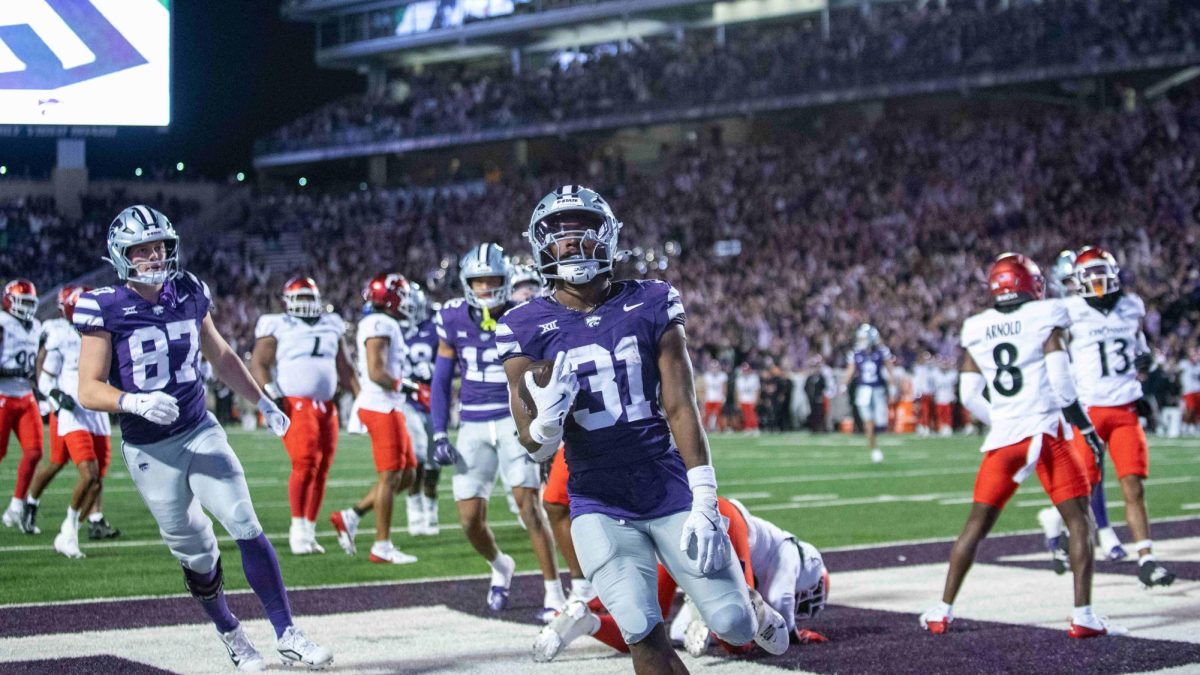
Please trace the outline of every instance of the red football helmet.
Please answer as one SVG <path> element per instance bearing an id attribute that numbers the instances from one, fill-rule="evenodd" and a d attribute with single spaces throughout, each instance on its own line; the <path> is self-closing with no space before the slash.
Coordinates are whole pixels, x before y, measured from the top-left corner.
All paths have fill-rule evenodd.
<path id="1" fill-rule="evenodd" d="M 377 308 L 384 308 L 398 311 L 407 304 L 409 293 L 409 284 L 403 275 L 396 273 L 385 273 L 373 277 L 361 293 L 364 300 Z"/>
<path id="2" fill-rule="evenodd" d="M 1079 251 L 1075 263 L 1075 274 L 1080 287 L 1079 294 L 1084 297 L 1101 298 L 1120 289 L 1119 274 L 1119 268 L 1114 257 L 1107 251 L 1099 247 L 1086 246 Z"/>
<path id="3" fill-rule="evenodd" d="M 303 318 L 316 318 L 321 316 L 323 310 L 319 288 L 313 279 L 308 277 L 294 277 L 285 283 L 282 295 L 287 315 Z"/>
<path id="4" fill-rule="evenodd" d="M 1044 290 L 1044 280 L 1040 269 L 1033 261 L 1018 253 L 1004 253 L 999 256 L 993 264 L 989 272 L 988 279 L 990 291 L 994 298 L 996 304 L 1007 304 L 1017 301 L 1042 299 Z"/>
<path id="5" fill-rule="evenodd" d="M 74 286 L 67 283 L 59 290 L 57 300 L 58 308 L 63 317 L 70 323 L 73 319 L 73 312 L 77 301 L 82 294 L 87 292 L 93 290 L 91 286 Z"/>
<path id="6" fill-rule="evenodd" d="M 22 321 L 29 321 L 35 317 L 39 302 L 37 291 L 33 283 L 26 279 L 17 279 L 5 284 L 2 301 L 3 309 Z"/>

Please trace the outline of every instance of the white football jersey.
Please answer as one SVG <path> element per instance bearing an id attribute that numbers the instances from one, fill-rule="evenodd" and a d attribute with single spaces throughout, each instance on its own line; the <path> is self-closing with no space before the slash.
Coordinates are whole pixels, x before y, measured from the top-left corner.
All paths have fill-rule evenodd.
<path id="1" fill-rule="evenodd" d="M 969 317 L 963 324 L 961 344 L 970 354 L 984 376 L 990 396 L 990 410 L 992 425 L 981 449 L 985 452 L 1044 434 L 1057 435 L 1061 428 L 1061 404 L 1049 381 L 1043 347 L 1054 328 L 1071 328 L 1070 319 L 1062 303 L 1044 300 L 1027 302 L 1011 312 L 1001 312 L 993 308 Z"/>
<path id="2" fill-rule="evenodd" d="M 719 371 L 705 371 L 703 374 L 703 380 L 705 393 L 704 398 L 705 402 L 724 402 L 726 398 L 726 390 L 728 377 L 726 373 Z"/>
<path id="3" fill-rule="evenodd" d="M 939 369 L 934 372 L 934 392 L 935 404 L 946 405 L 953 404 L 957 397 L 958 371 L 951 369 Z"/>
<path id="4" fill-rule="evenodd" d="M 1200 392 L 1200 363 L 1183 360 L 1179 365 L 1181 386 L 1183 394 L 1191 394 Z"/>
<path id="5" fill-rule="evenodd" d="M 1084 298 L 1077 296 L 1067 298 L 1063 303 L 1069 313 L 1071 324 L 1070 350 L 1073 374 L 1080 401 L 1086 406 L 1123 406 L 1134 402 L 1142 397 L 1142 390 L 1134 364 L 1136 355 L 1144 349 L 1144 339 L 1141 330 L 1145 309 L 1142 299 L 1126 290 L 1111 311 L 1106 314 L 1089 306 Z"/>
<path id="6" fill-rule="evenodd" d="M 774 585 L 770 583 L 778 570 L 779 550 L 781 546 L 798 546 L 801 553 L 801 567 L 793 588 L 810 588 L 820 580 L 825 570 L 822 557 L 819 551 L 809 543 L 801 541 L 794 535 L 763 519 L 751 514 L 741 502 L 735 499 L 729 499 L 738 509 L 747 523 L 749 549 L 752 567 L 760 588 L 769 588 Z"/>
<path id="7" fill-rule="evenodd" d="M 369 378 L 367 364 L 366 341 L 371 338 L 386 338 L 389 342 L 386 351 L 386 372 L 395 379 L 400 379 L 403 375 L 404 364 L 407 357 L 407 347 L 398 321 L 382 313 L 372 313 L 363 318 L 358 324 L 356 337 L 357 357 L 357 367 L 360 384 L 360 394 L 355 403 L 361 409 L 378 412 L 388 412 L 401 409 L 405 399 L 398 392 L 386 390 Z"/>
<path id="8" fill-rule="evenodd" d="M 57 435 L 61 437 L 76 431 L 85 431 L 92 434 L 106 436 L 111 435 L 111 426 L 108 414 L 85 409 L 78 403 L 79 363 L 81 336 L 65 318 L 54 318 L 42 325 L 43 345 L 47 353 L 43 363 L 43 370 L 51 376 L 53 386 L 75 399 L 77 405 L 72 412 L 61 408 L 57 413 Z"/>
<path id="9" fill-rule="evenodd" d="M 269 314 L 261 316 L 256 325 L 255 338 L 274 337 L 277 343 L 274 369 L 276 383 L 285 396 L 303 397 L 319 401 L 329 401 L 334 397 L 338 382 L 336 358 L 346 327 L 344 321 L 334 313 L 324 313 L 313 323 L 285 314 Z"/>
<path id="10" fill-rule="evenodd" d="M 41 329 L 41 323 L 35 319 L 26 324 L 5 311 L 0 311 L 0 327 L 3 331 L 2 344 L 0 344 L 0 367 L 8 369 L 32 369 L 36 359 Z M 30 379 L 16 377 L 0 377 L 0 396 L 20 397 L 33 393 Z"/>
<path id="11" fill-rule="evenodd" d="M 752 404 L 758 401 L 761 386 L 759 377 L 757 373 L 752 372 L 747 374 L 743 373 L 739 373 L 735 379 L 735 388 L 737 395 L 738 402 L 741 404 Z"/>
<path id="12" fill-rule="evenodd" d="M 915 400 L 925 396 L 930 396 L 934 395 L 936 387 L 936 378 L 938 370 L 936 367 L 928 364 L 915 364 L 913 368 L 912 381 L 912 395 Z"/>

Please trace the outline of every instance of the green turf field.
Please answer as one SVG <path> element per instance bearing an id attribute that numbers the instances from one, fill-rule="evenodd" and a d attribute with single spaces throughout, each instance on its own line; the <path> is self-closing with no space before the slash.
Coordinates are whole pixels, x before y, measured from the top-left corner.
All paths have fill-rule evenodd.
<path id="1" fill-rule="evenodd" d="M 979 462 L 979 437 L 921 439 L 910 436 L 883 437 L 886 463 L 872 466 L 860 438 L 788 434 L 753 437 L 717 435 L 711 439 L 721 494 L 741 499 L 753 512 L 822 547 L 955 536 L 967 512 L 973 478 Z M 421 558 L 417 564 L 395 567 L 367 563 L 366 552 L 373 529 L 373 517 L 366 516 L 359 533 L 360 555 L 349 558 L 338 547 L 327 519 L 329 511 L 348 507 L 371 484 L 373 469 L 366 437 L 344 434 L 333 467 L 317 535 L 328 552 L 322 556 L 292 557 L 287 551 L 289 462 L 279 440 L 265 431 L 245 432 L 230 429 L 230 439 L 244 465 L 260 519 L 279 553 L 285 579 L 291 587 L 481 574 L 489 571 L 459 533 L 447 475 L 441 479 L 441 536 L 412 539 L 403 531 L 403 498 L 398 499 L 393 539 L 400 548 Z M 120 458 L 116 456 L 104 493 L 105 517 L 124 532 L 117 541 L 90 543 L 80 531 L 85 560 L 68 560 L 52 550 L 52 538 L 61 521 L 75 477 L 74 469 L 67 466 L 43 497 L 39 524 L 44 533 L 32 537 L 11 529 L 0 529 L 0 604 L 179 593 L 183 585 L 177 564 L 159 540 L 156 527 L 140 500 Z M 1200 440 L 1151 439 L 1151 477 L 1147 489 L 1152 518 L 1200 514 Z M 516 558 L 520 572 L 537 570 L 527 539 L 497 492 L 492 501 L 493 523 L 501 548 Z M 1035 511 L 1047 503 L 1034 476 L 1013 499 L 999 523 L 998 532 L 1035 529 Z M 237 548 L 218 526 L 229 588 L 245 588 Z M 7 505 L 20 452 L 14 441 L 0 467 L 0 493 Z M 1107 485 L 1113 521 L 1123 521 L 1123 506 L 1110 470 Z"/>

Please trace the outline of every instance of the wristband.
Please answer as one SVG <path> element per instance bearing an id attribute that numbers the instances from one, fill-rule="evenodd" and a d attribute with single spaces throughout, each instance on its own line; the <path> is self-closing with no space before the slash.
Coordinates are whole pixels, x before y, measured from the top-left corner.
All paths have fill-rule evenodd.
<path id="1" fill-rule="evenodd" d="M 128 394 L 123 392 L 119 397 L 118 402 L 118 408 L 123 411 L 130 412 L 124 408 L 123 402 Z"/>
<path id="2" fill-rule="evenodd" d="M 709 488 L 715 491 L 717 487 L 714 468 L 710 465 L 701 465 L 688 470 L 687 473 L 689 488 L 694 492 L 699 488 Z"/>

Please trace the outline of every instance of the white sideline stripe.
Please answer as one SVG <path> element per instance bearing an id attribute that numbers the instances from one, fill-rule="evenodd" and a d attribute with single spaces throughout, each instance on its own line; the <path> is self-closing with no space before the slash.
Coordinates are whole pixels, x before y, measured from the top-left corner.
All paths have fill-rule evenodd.
<path id="1" fill-rule="evenodd" d="M 476 580 L 489 577 L 488 574 L 472 575 L 434 576 L 413 579 L 372 581 L 306 586 L 290 586 L 288 591 L 331 590 L 347 588 L 405 585 L 444 581 Z M 0 604 L 0 610 L 11 608 L 53 606 L 64 606 L 94 603 L 148 600 L 177 597 L 189 597 L 185 594 L 116 596 L 45 602 Z M 820 549 L 824 553 L 850 552 L 891 547 L 954 542 L 957 537 L 937 537 L 933 538 L 902 540 L 889 542 L 827 547 Z M 991 540 L 1039 534 L 1043 531 L 1039 528 L 988 535 Z M 1173 516 L 1153 519 L 1155 523 L 1200 520 L 1195 516 Z M 226 590 L 227 595 L 237 595 L 251 593 L 251 589 Z M 534 576 L 541 576 L 539 571 L 517 572 L 513 577 Z M 1113 520 L 1113 525 L 1123 524 Z"/>

